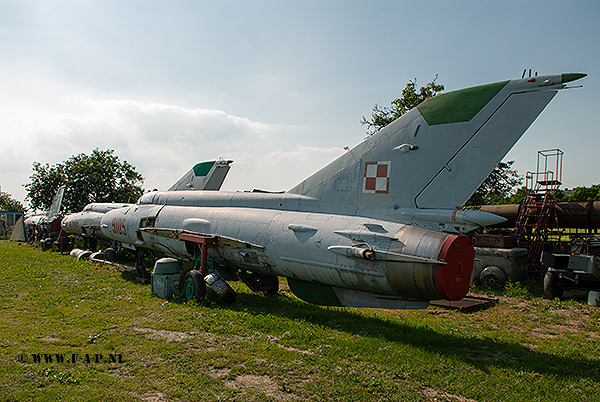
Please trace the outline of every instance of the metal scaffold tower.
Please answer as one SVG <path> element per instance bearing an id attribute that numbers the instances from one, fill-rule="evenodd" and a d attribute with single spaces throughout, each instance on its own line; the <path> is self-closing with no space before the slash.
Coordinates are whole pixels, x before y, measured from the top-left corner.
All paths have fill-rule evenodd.
<path id="1" fill-rule="evenodd" d="M 536 172 L 526 172 L 526 196 L 521 205 L 515 227 L 512 233 L 514 239 L 518 246 L 529 249 L 528 260 L 529 273 L 537 273 L 545 271 L 540 261 L 542 251 L 560 251 L 560 235 L 555 205 L 557 191 L 562 183 L 562 164 L 563 152 L 558 149 L 538 151 Z M 550 239 L 550 235 L 558 236 L 558 239 Z M 555 229 L 551 233 L 551 228 Z"/>

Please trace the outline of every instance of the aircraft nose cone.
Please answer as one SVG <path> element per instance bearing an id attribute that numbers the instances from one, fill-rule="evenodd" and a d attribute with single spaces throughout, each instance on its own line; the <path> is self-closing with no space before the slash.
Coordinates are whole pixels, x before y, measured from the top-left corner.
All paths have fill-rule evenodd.
<path id="1" fill-rule="evenodd" d="M 562 83 L 566 83 L 574 81 L 582 78 L 587 76 L 587 74 L 583 73 L 563 73 L 562 76 Z"/>

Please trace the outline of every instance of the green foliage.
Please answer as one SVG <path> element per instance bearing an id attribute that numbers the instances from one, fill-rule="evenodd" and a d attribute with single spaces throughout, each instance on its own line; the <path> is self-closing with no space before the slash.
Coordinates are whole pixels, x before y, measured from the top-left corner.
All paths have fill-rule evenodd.
<path id="1" fill-rule="evenodd" d="M 574 188 L 572 193 L 568 195 L 562 190 L 557 190 L 555 196 L 556 202 L 581 201 L 600 201 L 600 185 L 593 185 L 588 187 L 583 186 Z M 525 186 L 521 187 L 504 202 L 499 202 L 503 204 L 519 204 L 523 201 L 528 190 Z"/>
<path id="2" fill-rule="evenodd" d="M 514 282 L 509 280 L 504 287 L 504 295 L 522 300 L 527 300 L 531 299 L 531 295 L 528 289 L 520 282 Z"/>
<path id="3" fill-rule="evenodd" d="M 513 194 L 514 188 L 522 183 L 522 179 L 512 167 L 514 160 L 499 163 L 482 184 L 466 203 L 465 206 L 487 205 L 504 204 L 508 203 Z"/>
<path id="4" fill-rule="evenodd" d="M 522 186 L 514 193 L 509 197 L 506 203 L 509 204 L 519 204 L 523 202 L 525 198 L 528 191 L 526 187 Z"/>
<path id="5" fill-rule="evenodd" d="M 62 185 L 66 185 L 63 201 L 63 210 L 70 212 L 82 210 L 85 205 L 92 202 L 134 202 L 144 192 L 140 185 L 143 181 L 142 175 L 135 171 L 135 167 L 125 161 L 120 161 L 113 150 L 104 150 L 94 149 L 90 155 L 82 153 L 71 157 L 65 162 L 54 165 L 42 164 L 38 162 L 33 163 L 33 173 L 30 177 L 31 182 L 25 186 L 32 209 L 47 209 L 50 205 L 58 187 Z"/>
<path id="6" fill-rule="evenodd" d="M 11 194 L 4 192 L 0 192 L 0 210 L 5 211 L 24 211 L 24 207 L 22 203 L 12 197 Z"/>
<path id="7" fill-rule="evenodd" d="M 47 210 L 50 206 L 58 188 L 65 183 L 64 174 L 64 166 L 60 164 L 51 166 L 48 164 L 43 165 L 36 161 L 32 167 L 34 173 L 30 176 L 31 183 L 25 185 L 27 196 L 30 205 L 33 210 Z"/>
<path id="8" fill-rule="evenodd" d="M 600 200 L 600 185 L 596 184 L 589 187 L 577 187 L 573 189 L 573 193 L 568 197 L 568 201 L 595 201 Z"/>
<path id="9" fill-rule="evenodd" d="M 390 107 L 383 107 L 375 105 L 371 114 L 371 118 L 367 120 L 364 115 L 360 124 L 367 125 L 367 134 L 372 135 L 384 127 L 424 101 L 434 96 L 438 93 L 444 90 L 444 86 L 436 82 L 438 77 L 437 74 L 435 78 L 417 91 L 417 79 L 408 82 L 402 92 L 402 96 L 393 100 Z"/>

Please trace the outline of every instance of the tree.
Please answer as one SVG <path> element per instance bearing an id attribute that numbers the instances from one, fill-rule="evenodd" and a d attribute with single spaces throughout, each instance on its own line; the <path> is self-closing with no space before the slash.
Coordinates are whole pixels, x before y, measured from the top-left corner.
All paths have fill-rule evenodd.
<path id="1" fill-rule="evenodd" d="M 568 198 L 569 201 L 593 201 L 600 200 L 600 185 L 596 184 L 598 185 L 593 185 L 589 187 L 578 187 L 574 188 L 572 194 Z"/>
<path id="2" fill-rule="evenodd" d="M 519 194 L 519 190 L 514 194 L 514 188 L 522 183 L 522 179 L 512 167 L 515 161 L 500 162 L 494 169 L 482 184 L 465 204 L 466 206 L 487 205 L 504 204 L 509 203 L 511 196 Z"/>
<path id="3" fill-rule="evenodd" d="M 11 194 L 4 192 L 0 192 L 0 210 L 5 211 L 24 211 L 24 207 L 22 203 L 17 200 L 12 198 Z"/>
<path id="4" fill-rule="evenodd" d="M 528 192 L 529 192 L 526 186 L 522 186 L 515 192 L 509 197 L 506 203 L 509 204 L 521 204 L 524 200 Z M 558 202 L 560 196 L 563 194 L 562 191 L 558 190 L 557 193 L 557 200 Z"/>
<path id="5" fill-rule="evenodd" d="M 31 183 L 24 185 L 27 192 L 26 200 L 29 200 L 30 207 L 34 210 L 48 210 L 50 206 L 58 188 L 65 183 L 64 174 L 64 166 L 60 164 L 53 166 L 47 164 L 43 165 L 36 161 L 32 167 L 34 172 L 30 177 Z"/>
<path id="6" fill-rule="evenodd" d="M 368 120 L 363 116 L 361 123 L 363 125 L 367 125 L 367 134 L 372 135 L 416 106 L 425 100 L 430 98 L 436 95 L 440 92 L 444 90 L 444 86 L 436 82 L 438 77 L 437 74 L 434 79 L 416 92 L 417 82 L 416 78 L 412 81 L 408 82 L 402 92 L 402 96 L 393 100 L 390 107 L 382 107 L 376 104 L 373 109 L 371 116 Z"/>
<path id="7" fill-rule="evenodd" d="M 62 185 L 66 186 L 63 202 L 63 209 L 68 212 L 81 211 L 86 204 L 93 202 L 133 202 L 143 194 L 143 190 L 140 186 L 143 181 L 142 175 L 135 171 L 135 167 L 125 161 L 120 161 L 118 156 L 114 155 L 114 150 L 104 150 L 94 149 L 89 156 L 83 153 L 69 157 L 67 161 L 52 166 L 48 164 L 43 165 L 37 161 L 33 163 L 33 173 L 30 177 L 31 182 L 25 186 L 31 207 L 35 209 L 47 209 L 50 205 L 58 187 Z"/>
<path id="8" fill-rule="evenodd" d="M 557 189 L 554 197 L 556 202 L 600 201 L 600 185 L 593 185 L 589 187 L 583 186 L 574 188 L 570 193 L 560 189 Z M 503 203 L 512 204 L 519 204 L 523 202 L 527 193 L 533 191 L 525 186 L 521 187 L 515 192 Z"/>

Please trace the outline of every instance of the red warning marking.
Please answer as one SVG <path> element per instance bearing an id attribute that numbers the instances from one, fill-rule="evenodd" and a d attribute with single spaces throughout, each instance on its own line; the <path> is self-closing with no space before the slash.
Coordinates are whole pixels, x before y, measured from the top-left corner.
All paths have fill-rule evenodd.
<path id="1" fill-rule="evenodd" d="M 374 161 L 372 162 L 366 162 L 365 165 L 364 176 L 363 193 L 376 194 L 389 194 L 390 184 L 390 169 L 391 161 Z"/>

